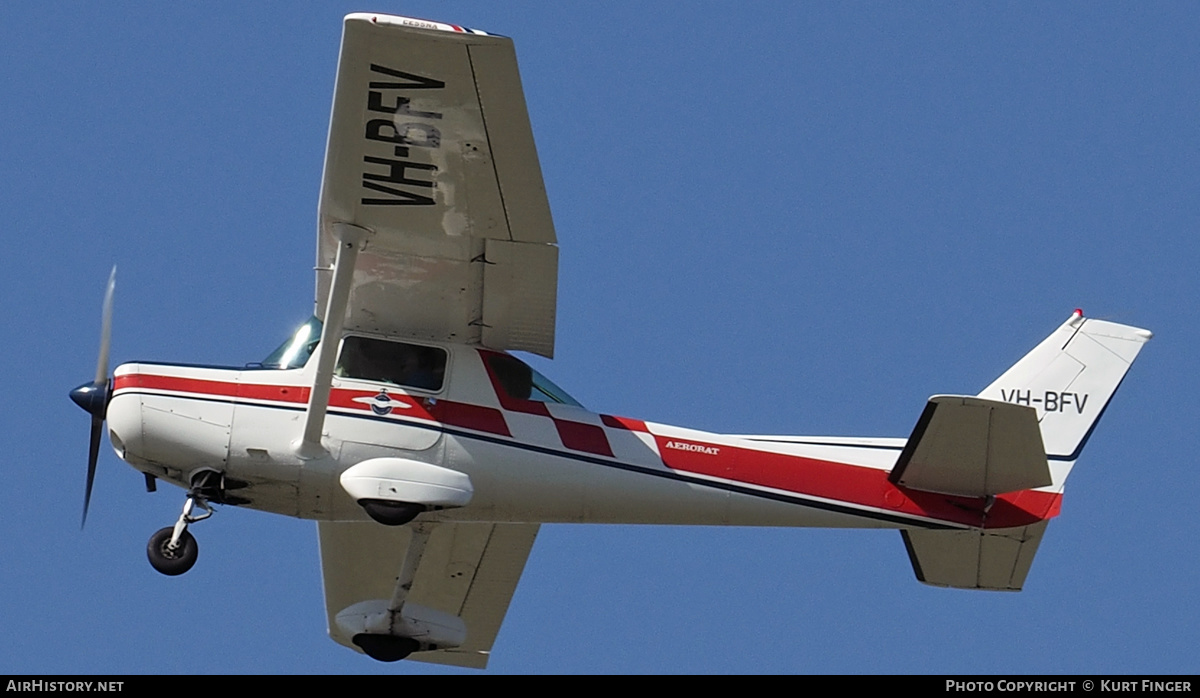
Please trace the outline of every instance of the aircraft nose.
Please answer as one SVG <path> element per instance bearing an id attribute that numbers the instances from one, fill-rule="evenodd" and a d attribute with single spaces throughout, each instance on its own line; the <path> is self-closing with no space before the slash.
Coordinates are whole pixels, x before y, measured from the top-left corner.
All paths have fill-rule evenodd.
<path id="1" fill-rule="evenodd" d="M 138 395 L 121 395 L 115 396 L 108 408 L 108 425 L 110 437 L 114 447 L 122 459 L 132 463 L 143 456 L 145 447 L 142 424 L 142 404 Z"/>
<path id="2" fill-rule="evenodd" d="M 72 401 L 94 417 L 104 420 L 109 397 L 108 380 L 85 383 L 72 390 L 69 394 Z"/>

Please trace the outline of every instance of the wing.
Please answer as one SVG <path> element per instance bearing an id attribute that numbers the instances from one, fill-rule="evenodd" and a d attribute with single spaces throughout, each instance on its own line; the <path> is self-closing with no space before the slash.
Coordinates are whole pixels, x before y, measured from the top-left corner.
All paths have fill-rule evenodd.
<path id="1" fill-rule="evenodd" d="M 345 19 L 319 208 L 316 315 L 324 318 L 336 245 L 334 225 L 351 224 L 371 231 L 355 268 L 345 328 L 389 335 L 479 344 L 498 349 L 516 349 L 553 356 L 557 276 L 556 240 L 511 40 L 457 27 L 385 15 L 353 14 Z"/>
<path id="2" fill-rule="evenodd" d="M 412 660 L 485 669 L 491 649 L 535 539 L 539 526 L 534 524 L 436 523 L 419 563 L 409 598 L 419 604 L 462 617 L 467 629 L 466 643 L 458 648 L 413 653 Z M 386 527 L 373 522 L 318 522 L 318 526 L 329 635 L 339 643 L 359 651 L 339 630 L 335 617 L 343 609 L 365 600 L 390 599 L 411 537 L 410 527 Z"/>

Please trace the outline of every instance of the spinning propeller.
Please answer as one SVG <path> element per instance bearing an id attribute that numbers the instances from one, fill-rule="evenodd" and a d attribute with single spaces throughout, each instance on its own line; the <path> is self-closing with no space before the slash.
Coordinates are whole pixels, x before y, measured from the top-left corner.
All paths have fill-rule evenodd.
<path id="1" fill-rule="evenodd" d="M 109 278 L 103 302 L 101 337 L 97 367 L 94 381 L 80 385 L 69 393 L 73 401 L 92 416 L 91 424 L 88 465 L 85 496 L 81 525 L 81 529 L 86 521 L 93 486 L 104 422 L 111 391 L 111 384 L 108 374 L 109 355 L 116 267 L 114 266 Z"/>

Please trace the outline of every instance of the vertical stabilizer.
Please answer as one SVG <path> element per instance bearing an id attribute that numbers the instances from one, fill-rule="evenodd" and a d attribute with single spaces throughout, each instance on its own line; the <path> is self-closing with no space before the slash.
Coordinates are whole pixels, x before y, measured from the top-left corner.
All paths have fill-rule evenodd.
<path id="1" fill-rule="evenodd" d="M 1153 335 L 1147 330 L 1105 321 L 1085 318 L 1078 309 L 1064 324 L 978 395 L 983 398 L 1028 406 L 1036 410 L 1046 452 L 1051 464 L 1056 484 L 1059 488 L 1129 368 L 1143 346 Z"/>

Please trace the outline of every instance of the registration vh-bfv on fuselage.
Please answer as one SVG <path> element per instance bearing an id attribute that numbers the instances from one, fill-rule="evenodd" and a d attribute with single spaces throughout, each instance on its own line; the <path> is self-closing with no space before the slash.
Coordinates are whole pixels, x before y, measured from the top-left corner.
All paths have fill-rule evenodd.
<path id="1" fill-rule="evenodd" d="M 591 412 L 509 351 L 554 356 L 558 248 L 510 39 L 462 27 L 387 15 L 353 14 L 345 19 L 319 208 L 315 316 L 263 362 L 236 369 L 142 362 L 107 368 L 114 280 L 105 295 L 100 356 L 94 380 L 70 393 L 92 417 L 85 516 L 105 425 L 115 453 L 145 475 L 148 490 L 163 480 L 187 491 L 179 520 L 152 535 L 147 550 L 151 565 L 168 576 L 185 573 L 198 558 L 190 526 L 212 514 L 217 503 L 317 520 L 329 634 L 336 642 L 380 660 L 411 659 L 483 669 L 541 524 L 565 522 L 898 528 L 919 581 L 954 588 L 1020 590 L 1049 520 L 1059 513 L 1063 485 L 1095 425 L 1150 332 L 1074 314 L 978 395 L 932 396 L 907 439 L 723 435 Z"/>

